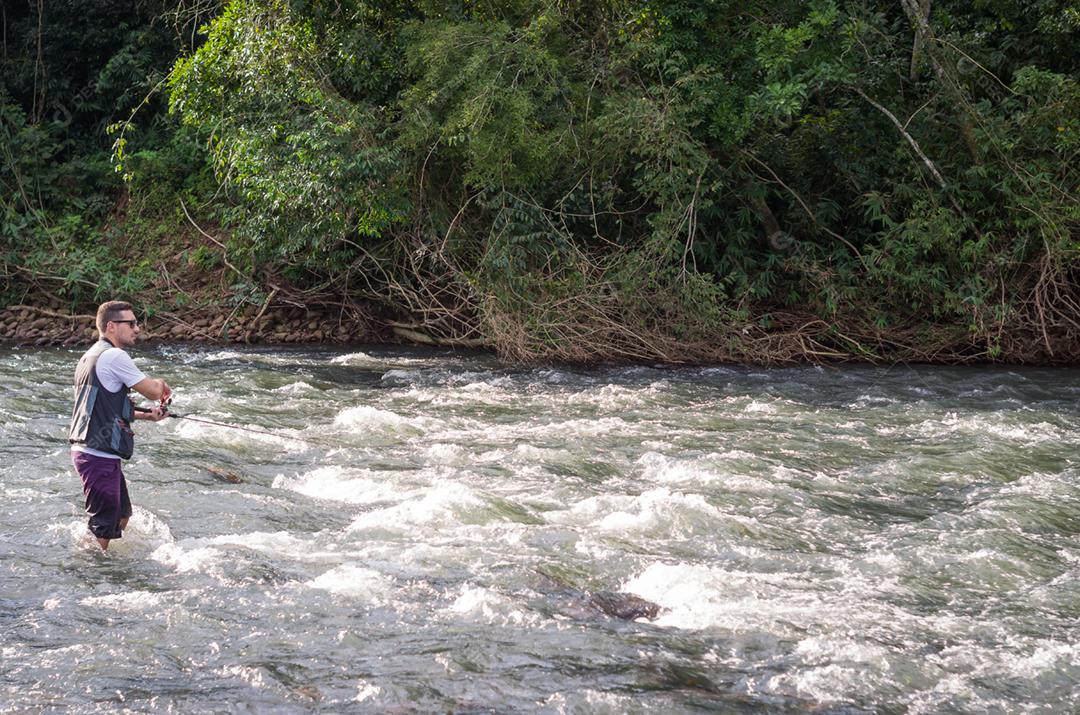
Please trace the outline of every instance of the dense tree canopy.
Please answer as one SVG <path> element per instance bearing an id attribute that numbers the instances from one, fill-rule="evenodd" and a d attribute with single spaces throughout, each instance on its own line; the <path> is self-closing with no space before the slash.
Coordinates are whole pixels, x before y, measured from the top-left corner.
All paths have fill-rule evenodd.
<path id="1" fill-rule="evenodd" d="M 244 295 L 260 297 L 274 280 L 322 295 L 376 301 L 399 326 L 439 341 L 489 344 L 509 357 L 574 359 L 777 360 L 839 356 L 897 359 L 1074 360 L 1080 352 L 1078 153 L 1080 146 L 1080 11 L 1067 0 L 892 1 L 564 0 L 465 1 L 241 0 L 113 5 L 27 2 L 6 16 L 2 113 L 7 150 L 0 165 L 7 295 L 38 288 L 51 276 L 77 301 L 138 289 L 154 279 L 110 267 L 120 257 L 101 232 L 149 232 L 175 217 L 180 198 L 228 232 L 229 264 L 243 277 Z M 48 250 L 26 266 L 14 257 L 50 244 L 85 257 L 77 269 L 51 261 Z M 139 208 L 115 221 L 117 195 Z"/>

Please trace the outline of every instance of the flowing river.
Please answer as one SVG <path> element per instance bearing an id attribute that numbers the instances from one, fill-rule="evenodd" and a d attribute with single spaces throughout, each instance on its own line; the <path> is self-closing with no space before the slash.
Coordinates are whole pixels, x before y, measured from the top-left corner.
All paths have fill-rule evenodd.
<path id="1" fill-rule="evenodd" d="M 136 455 L 125 467 L 135 508 L 128 532 L 104 554 L 88 540 L 80 486 L 65 444 L 76 351 L 0 349 L 0 713 L 429 713 L 675 713 L 679 712 L 820 713 L 1076 712 L 1080 692 L 1080 371 L 993 368 L 579 369 L 510 367 L 484 356 L 401 350 L 249 350 L 167 346 L 132 352 L 146 374 L 165 377 L 175 389 L 177 413 L 275 433 L 270 436 L 181 419 L 138 424 Z M 623 620 L 601 611 L 589 596 L 602 590 L 632 594 L 660 606 L 656 619 Z"/>

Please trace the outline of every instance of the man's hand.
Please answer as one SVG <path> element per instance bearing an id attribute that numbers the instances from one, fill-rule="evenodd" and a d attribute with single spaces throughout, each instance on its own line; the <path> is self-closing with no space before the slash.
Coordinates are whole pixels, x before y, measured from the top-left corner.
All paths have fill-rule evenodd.
<path id="1" fill-rule="evenodd" d="M 135 414 L 135 418 L 140 420 L 159 421 L 165 419 L 168 415 L 167 409 L 161 406 L 155 406 L 144 411 L 137 411 Z"/>

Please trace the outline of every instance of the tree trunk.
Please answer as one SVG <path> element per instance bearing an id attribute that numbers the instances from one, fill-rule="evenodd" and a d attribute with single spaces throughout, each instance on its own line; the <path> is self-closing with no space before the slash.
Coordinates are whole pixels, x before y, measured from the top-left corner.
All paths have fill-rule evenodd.
<path id="1" fill-rule="evenodd" d="M 931 0 L 900 0 L 901 6 L 914 26 L 915 36 L 914 48 L 918 50 L 919 57 L 925 54 L 940 84 L 953 95 L 961 109 L 959 118 L 961 137 L 973 161 L 977 164 L 981 164 L 981 157 L 973 126 L 966 109 L 970 103 L 945 66 L 945 62 L 938 53 L 933 32 L 929 23 Z M 911 73 L 915 75 L 917 59 L 913 48 Z"/>
<path id="2" fill-rule="evenodd" d="M 924 34 L 917 29 L 915 29 L 909 77 L 912 82 L 917 81 L 922 59 L 924 40 Z M 931 6 L 931 0 L 919 0 L 919 14 L 924 22 L 928 24 Z"/>
<path id="3" fill-rule="evenodd" d="M 784 250 L 791 247 L 792 238 L 781 228 L 774 214 L 763 197 L 750 192 L 749 201 L 759 216 L 765 229 L 768 245 L 774 250 Z"/>

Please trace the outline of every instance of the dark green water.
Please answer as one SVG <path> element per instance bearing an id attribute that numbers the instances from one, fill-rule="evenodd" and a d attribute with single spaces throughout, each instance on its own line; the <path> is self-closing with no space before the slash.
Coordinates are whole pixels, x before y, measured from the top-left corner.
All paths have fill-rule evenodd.
<path id="1" fill-rule="evenodd" d="M 514 370 L 485 358 L 402 351 L 282 352 L 162 348 L 136 357 L 145 372 L 166 377 L 176 390 L 176 411 L 276 432 L 274 438 L 179 420 L 139 425 L 137 453 L 126 469 L 136 510 L 128 533 L 104 556 L 86 541 L 80 489 L 64 443 L 75 351 L 0 350 L 0 713 L 61 712 L 291 713 L 528 712 L 558 713 L 785 712 L 1074 712 L 1080 689 L 1080 371 L 897 368 Z M 655 622 L 616 620 L 597 611 L 573 588 L 632 592 L 663 607 Z M 244 480 L 228 484 L 208 468 L 226 469 Z"/>

